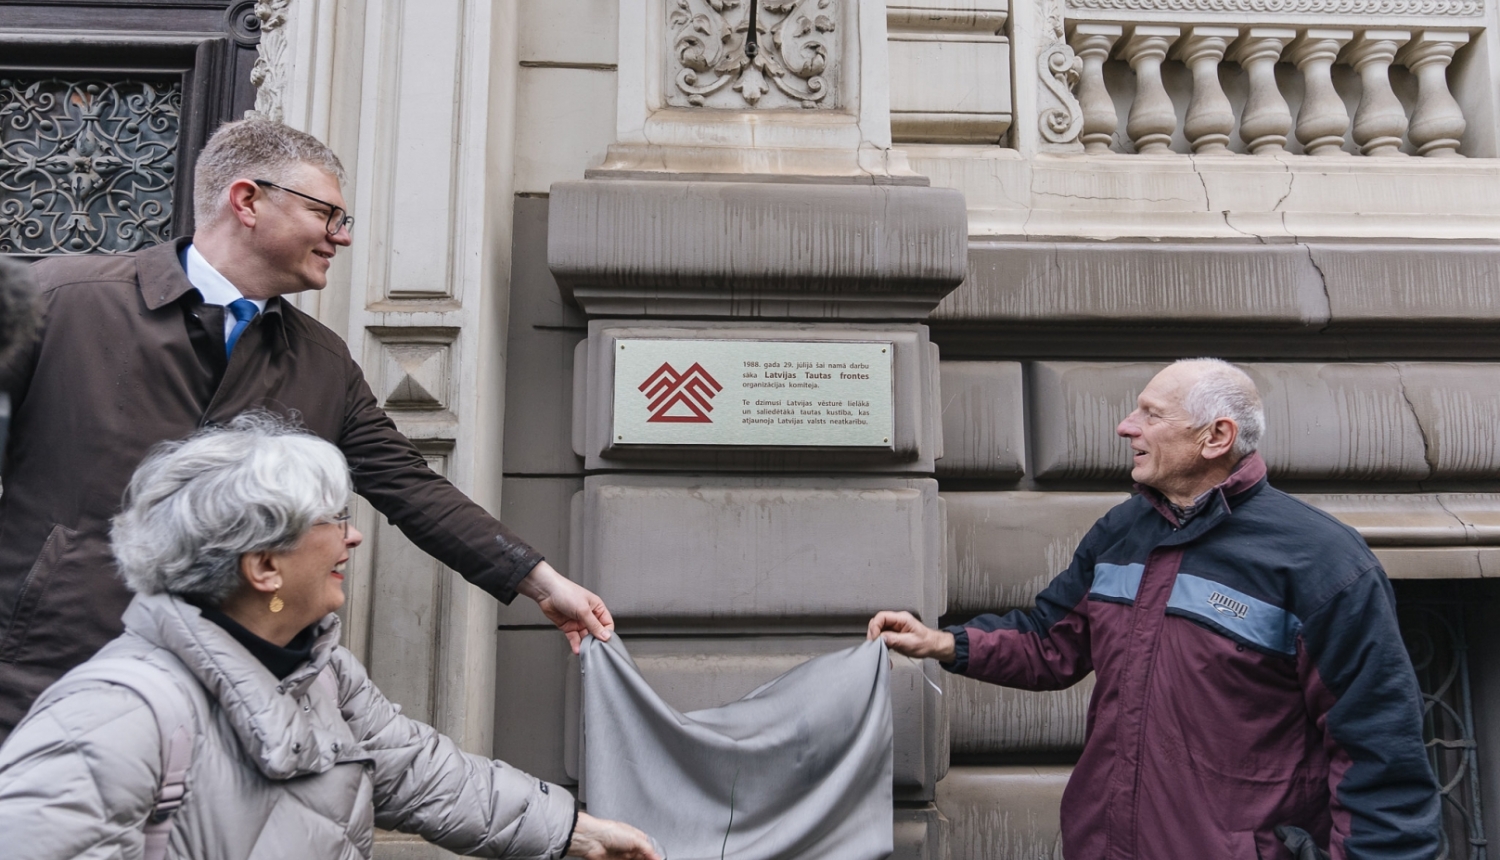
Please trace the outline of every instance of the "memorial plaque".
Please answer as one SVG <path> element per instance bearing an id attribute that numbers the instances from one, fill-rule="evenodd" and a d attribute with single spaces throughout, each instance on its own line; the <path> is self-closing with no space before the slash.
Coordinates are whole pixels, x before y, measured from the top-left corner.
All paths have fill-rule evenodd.
<path id="1" fill-rule="evenodd" d="M 612 438 L 615 445 L 891 447 L 893 434 L 892 346 L 891 342 L 817 341 L 621 339 L 616 341 Z"/>

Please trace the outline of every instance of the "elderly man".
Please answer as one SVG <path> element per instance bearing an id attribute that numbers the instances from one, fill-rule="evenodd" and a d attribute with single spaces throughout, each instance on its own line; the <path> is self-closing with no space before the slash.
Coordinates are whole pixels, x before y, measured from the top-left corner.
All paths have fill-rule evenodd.
<path id="1" fill-rule="evenodd" d="M 106 532 L 133 470 L 152 446 L 257 408 L 291 417 L 341 449 L 352 469 L 355 489 L 425 551 L 504 602 L 526 593 L 573 640 L 574 650 L 585 631 L 606 639 L 612 618 L 598 597 L 561 576 L 535 551 L 431 469 L 380 407 L 341 338 L 282 298 L 301 291 L 323 289 L 336 251 L 352 242 L 338 158 L 318 140 L 277 123 L 251 120 L 225 125 L 211 138 L 197 163 L 194 190 L 195 236 L 133 254 L 49 259 L 36 265 L 45 319 L 37 342 L 0 376 L 14 404 L 0 512 L 0 741 L 44 688 L 119 634 L 129 594 L 115 575 Z"/>
<path id="2" fill-rule="evenodd" d="M 1177 361 L 1153 378 L 1116 432 L 1130 441 L 1137 494 L 1099 520 L 1079 546 L 1070 565 L 1038 597 L 1035 609 L 976 618 L 963 625 L 933 631 L 903 612 L 880 612 L 869 624 L 869 636 L 908 656 L 937 658 L 953 673 L 1032 691 L 1063 689 L 1096 672 L 1085 747 L 1064 795 L 1061 813 L 1064 854 L 1071 860 L 1218 858 L 1245 860 L 1313 856 L 1313 842 L 1342 858 L 1431 859 L 1439 841 L 1439 797 L 1422 742 L 1420 693 L 1397 627 L 1393 592 L 1379 563 L 1352 528 L 1267 485 L 1265 463 L 1255 451 L 1264 423 L 1260 397 L 1248 375 L 1221 360 Z"/>

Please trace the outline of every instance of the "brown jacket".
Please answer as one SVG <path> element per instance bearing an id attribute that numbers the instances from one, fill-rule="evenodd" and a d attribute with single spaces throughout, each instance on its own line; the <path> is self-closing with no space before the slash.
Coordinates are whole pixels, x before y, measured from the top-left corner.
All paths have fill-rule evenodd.
<path id="1" fill-rule="evenodd" d="M 5 373 L 14 408 L 0 499 L 0 741 L 47 686 L 122 632 L 121 616 L 131 597 L 115 572 L 108 541 L 108 523 L 137 464 L 152 447 L 257 407 L 298 419 L 307 429 L 339 446 L 350 463 L 355 489 L 425 551 L 504 602 L 513 599 L 517 585 L 542 557 L 434 471 L 381 409 L 343 341 L 326 327 L 287 303 L 273 299 L 246 330 L 226 363 L 223 344 L 223 308 L 205 304 L 187 279 L 178 255 L 188 239 L 133 254 L 49 259 L 34 266 L 44 300 L 44 324 L 37 345 Z"/>

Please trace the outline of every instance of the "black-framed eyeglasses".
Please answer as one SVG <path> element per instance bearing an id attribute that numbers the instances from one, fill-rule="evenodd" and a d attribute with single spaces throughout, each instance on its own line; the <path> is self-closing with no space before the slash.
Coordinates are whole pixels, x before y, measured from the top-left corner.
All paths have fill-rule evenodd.
<path id="1" fill-rule="evenodd" d="M 329 208 L 330 212 L 325 226 L 327 233 L 331 236 L 337 235 L 341 230 L 351 230 L 355 220 L 353 216 L 347 215 L 343 208 L 331 203 L 295 190 L 261 179 L 256 179 L 255 184 L 262 187 L 273 188 L 295 195 Z"/>
<path id="2" fill-rule="evenodd" d="M 338 513 L 326 519 L 318 521 L 316 524 L 327 524 L 340 526 L 343 533 L 343 537 L 347 542 L 349 531 L 349 525 L 351 518 L 351 509 L 347 506 Z"/>

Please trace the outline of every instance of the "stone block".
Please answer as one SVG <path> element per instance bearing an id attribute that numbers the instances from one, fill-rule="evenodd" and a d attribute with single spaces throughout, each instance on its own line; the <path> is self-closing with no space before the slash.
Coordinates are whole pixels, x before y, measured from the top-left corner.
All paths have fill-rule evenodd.
<path id="1" fill-rule="evenodd" d="M 1375 547 L 1373 551 L 1391 579 L 1464 579 L 1500 577 L 1500 547 Z"/>
<path id="2" fill-rule="evenodd" d="M 505 473 L 554 475 L 580 472 L 582 464 L 570 443 L 573 408 L 573 370 L 575 345 L 585 337 L 586 320 L 579 310 L 564 302 L 545 263 L 547 199 L 517 198 L 514 207 L 515 222 L 512 252 L 510 311 L 507 333 L 506 414 L 514 419 L 504 423 L 503 466 Z"/>
<path id="3" fill-rule="evenodd" d="M 541 779 L 562 784 L 574 783 L 565 768 L 564 760 L 567 675 L 571 653 L 566 638 L 556 630 L 502 630 L 498 632 L 495 689 L 494 756 Z"/>
<path id="4" fill-rule="evenodd" d="M 1087 724 L 1088 705 L 1094 686 L 1093 673 L 1069 689 L 1054 691 L 1028 691 L 1004 687 L 950 674 L 945 687 L 949 701 L 951 754 L 956 761 L 968 758 L 991 760 L 1005 756 L 1049 754 L 1076 754 L 1082 750 Z"/>
<path id="5" fill-rule="evenodd" d="M 551 190 L 549 264 L 564 292 L 592 315 L 791 318 L 834 320 L 868 318 L 921 320 L 964 277 L 967 248 L 967 213 L 960 191 L 916 186 L 740 182 L 647 181 L 620 179 L 554 183 Z"/>
<path id="6" fill-rule="evenodd" d="M 1047 323 L 1116 326 L 1182 323 L 1201 325 L 1203 321 L 1299 329 L 1324 325 L 1330 316 L 1321 278 L 1306 249 L 1295 245 L 1230 245 L 1009 242 L 984 240 L 970 244 L 968 278 L 931 314 L 932 321 L 974 323 Z"/>
<path id="7" fill-rule="evenodd" d="M 548 198 L 517 196 L 514 201 L 509 316 L 510 332 L 514 333 L 518 324 L 531 327 L 587 329 L 587 318 L 583 312 L 563 297 L 547 264 L 548 225 L 550 202 Z"/>
<path id="8" fill-rule="evenodd" d="M 509 418 L 504 427 L 503 468 L 507 475 L 549 475 L 582 473 L 583 461 L 573 449 L 574 375 L 575 350 L 584 337 L 582 331 L 525 327 L 515 332 L 510 339 L 506 370 L 506 413 Z"/>
<path id="9" fill-rule="evenodd" d="M 617 73 L 611 69 L 522 65 L 517 71 L 516 104 L 515 192 L 545 194 L 554 183 L 577 179 L 589 167 L 602 161 L 616 130 Z"/>
<path id="10" fill-rule="evenodd" d="M 1426 437 L 1402 385 L 1403 366 L 1387 364 L 1306 363 L 1286 364 L 1269 363 L 1241 365 L 1254 378 L 1265 402 L 1267 427 L 1260 447 L 1274 478 L 1354 480 L 1418 480 L 1430 476 L 1426 450 L 1434 438 L 1444 440 L 1442 420 L 1431 420 Z M 1116 425 L 1134 406 L 1135 397 L 1162 365 L 1139 363 L 1040 362 L 1033 366 L 1032 389 L 1035 414 L 1035 467 L 1038 480 L 1127 480 L 1129 468 L 1129 445 L 1114 433 Z M 1476 435 L 1465 436 L 1471 449 Z"/>
<path id="11" fill-rule="evenodd" d="M 1033 766 L 983 767 L 952 767 L 947 777 L 938 784 L 936 806 L 949 822 L 950 857 L 954 860 L 1062 860 L 1058 808 L 1072 768 L 1065 766 Z"/>
<path id="12" fill-rule="evenodd" d="M 550 564 L 565 575 L 572 576 L 571 541 L 571 500 L 583 487 L 583 478 L 530 478 L 509 476 L 503 479 L 501 495 L 501 521 L 524 540 L 542 553 Z M 509 606 L 499 606 L 498 615 L 500 627 L 531 626 L 552 626 L 532 599 L 518 596 Z"/>
<path id="13" fill-rule="evenodd" d="M 730 625 L 839 623 L 860 625 L 879 609 L 908 609 L 933 622 L 942 614 L 944 541 L 935 480 L 927 479 L 870 478 L 780 478 L 602 475 L 587 477 L 579 511 L 584 526 L 574 528 L 582 546 L 572 560 L 578 579 L 599 594 L 622 625 Z"/>
<path id="14" fill-rule="evenodd" d="M 894 809 L 894 848 L 890 860 L 948 860 L 948 822 L 933 804 L 927 804 L 919 807 L 899 806 Z"/>
<path id="15" fill-rule="evenodd" d="M 630 636 L 625 642 L 642 677 L 663 700 L 682 713 L 724 705 L 738 700 L 764 684 L 817 656 L 861 643 L 862 635 L 844 636 L 702 637 L 666 637 Z M 935 784 L 946 772 L 948 759 L 946 721 L 940 685 L 943 672 L 931 661 L 920 662 L 894 656 L 890 678 L 893 727 L 893 780 L 897 800 L 931 801 Z M 579 715 L 575 709 L 566 715 L 575 725 Z"/>
<path id="16" fill-rule="evenodd" d="M 1493 363 L 1448 363 L 1415 362 L 1398 364 L 1402 392 L 1425 432 L 1427 461 L 1433 478 L 1490 478 L 1500 472 L 1500 365 Z M 1500 306 L 1494 295 L 1496 289 L 1477 289 L 1472 285 L 1487 282 L 1469 281 L 1469 292 Z M 1491 272 L 1489 285 L 1500 284 L 1500 272 Z M 1500 267 L 1500 256 L 1494 256 L 1495 266 Z"/>
<path id="17" fill-rule="evenodd" d="M 1099 518 L 1129 497 L 1123 493 L 1046 493 L 1018 491 L 1014 492 L 945 492 L 947 525 L 955 556 L 948 582 L 948 614 L 953 617 L 969 617 L 982 612 L 998 612 L 1034 606 L 1034 597 L 1060 572 L 1067 567 L 1079 542 Z"/>
<path id="18" fill-rule="evenodd" d="M 891 132 L 895 141 L 958 144 L 999 144 L 1012 121 L 1011 90 L 1006 83 L 1010 76 L 1010 46 L 1006 37 L 976 32 L 892 32 L 889 39 Z M 988 86 L 955 86 L 954 81 L 988 81 Z"/>
<path id="19" fill-rule="evenodd" d="M 1399 326 L 1441 323 L 1467 324 L 1500 320 L 1500 297 L 1495 290 L 1477 287 L 1500 283 L 1500 246 L 1479 244 L 1355 244 L 1341 245 L 1312 243 L 1306 249 L 1325 280 L 1334 329 L 1351 324 Z"/>
<path id="20" fill-rule="evenodd" d="M 1019 479 L 1025 472 L 1025 412 L 1021 364 L 1016 362 L 944 362 L 940 364 L 941 386 L 943 457 L 935 464 L 939 477 L 988 478 L 1007 480 Z"/>
<path id="21" fill-rule="evenodd" d="M 731 322 L 703 323 L 692 326 L 605 321 L 591 322 L 584 371 L 584 390 L 575 413 L 572 439 L 582 443 L 586 469 L 647 468 L 659 470 L 800 471 L 898 471 L 930 474 L 942 449 L 942 430 L 935 405 L 939 400 L 936 350 L 930 342 L 925 325 L 870 326 L 825 324 L 772 326 Z M 893 435 L 891 448 L 856 448 L 783 446 L 633 445 L 614 442 L 615 359 L 618 340 L 634 338 L 766 341 L 888 341 L 892 343 Z M 621 380 L 633 397 L 641 380 Z"/>
<path id="22" fill-rule="evenodd" d="M 519 32 L 519 55 L 522 65 L 578 65 L 590 67 L 611 67 L 615 64 L 618 50 L 618 7 L 616 3 L 593 0 L 549 0 L 545 3 L 522 3 L 517 5 L 517 28 Z"/>

